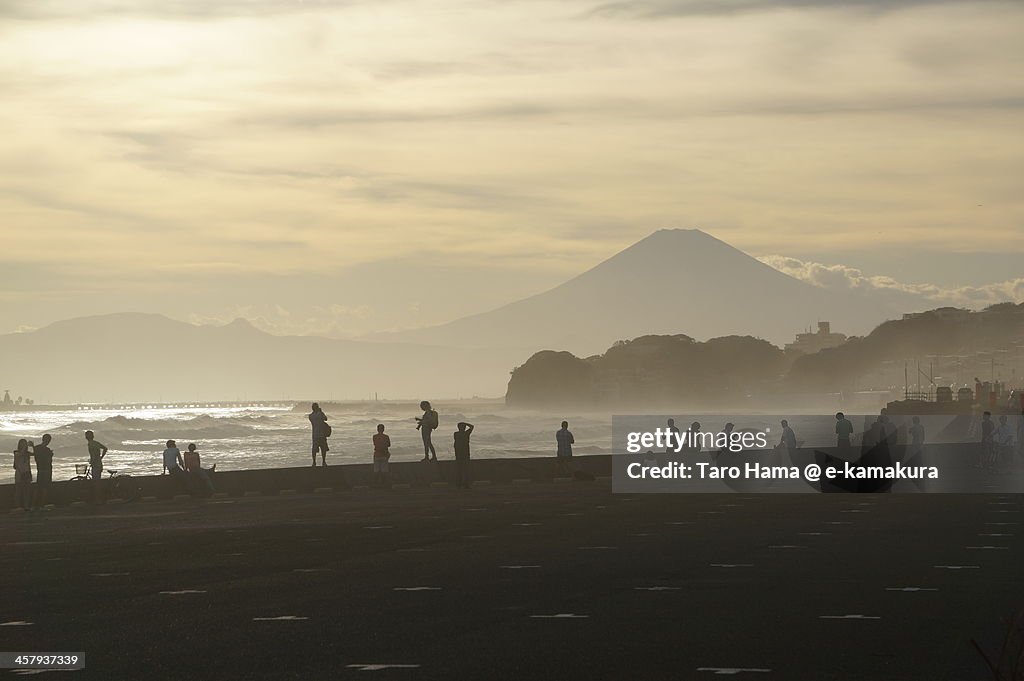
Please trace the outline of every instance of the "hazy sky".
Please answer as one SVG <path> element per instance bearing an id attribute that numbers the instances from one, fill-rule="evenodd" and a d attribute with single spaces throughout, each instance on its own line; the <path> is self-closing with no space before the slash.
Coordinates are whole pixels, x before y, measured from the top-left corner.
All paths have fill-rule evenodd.
<path id="1" fill-rule="evenodd" d="M 910 0 L 547 0 L 454 2 L 439 0 L 0 0 L 0 268 L 0 333 L 80 314 L 146 309 L 195 320 L 249 316 L 278 331 L 350 333 L 439 322 L 548 288 L 661 227 L 699 227 L 751 253 L 847 267 L 901 279 L 901 260 L 915 257 L 906 279 L 941 286 L 979 285 L 1024 276 L 1024 40 L 1024 3 Z"/>

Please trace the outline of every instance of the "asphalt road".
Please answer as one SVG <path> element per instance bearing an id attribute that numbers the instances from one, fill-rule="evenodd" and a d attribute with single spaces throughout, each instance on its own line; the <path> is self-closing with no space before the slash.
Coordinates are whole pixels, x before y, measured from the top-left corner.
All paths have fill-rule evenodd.
<path id="1" fill-rule="evenodd" d="M 31 517 L 0 517 L 0 651 L 84 651 L 85 671 L 42 673 L 41 678 L 137 679 L 558 679 L 781 679 L 807 681 L 838 679 L 986 679 L 985 667 L 969 640 L 994 650 L 1002 639 L 1003 619 L 1024 605 L 1021 541 L 1024 505 L 1019 495 L 615 495 L 607 482 L 498 486 L 463 492 L 451 489 L 364 491 L 290 497 L 145 503 L 59 510 Z"/>

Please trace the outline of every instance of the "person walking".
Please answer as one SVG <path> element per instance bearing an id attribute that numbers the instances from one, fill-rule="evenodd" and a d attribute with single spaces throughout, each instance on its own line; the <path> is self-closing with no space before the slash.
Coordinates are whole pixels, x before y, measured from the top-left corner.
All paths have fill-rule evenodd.
<path id="1" fill-rule="evenodd" d="M 439 416 L 436 410 L 432 408 L 430 402 L 426 401 L 422 401 L 419 406 L 424 412 L 422 416 L 416 418 L 417 424 L 416 428 L 420 430 L 424 448 L 424 459 L 421 461 L 437 461 L 436 452 L 431 437 L 434 430 L 438 428 L 439 424 Z"/>
<path id="2" fill-rule="evenodd" d="M 474 429 L 474 425 L 467 422 L 460 422 L 457 424 L 458 430 L 454 432 L 454 450 L 456 462 L 456 487 L 468 489 L 471 487 L 470 466 L 470 437 Z"/>
<path id="3" fill-rule="evenodd" d="M 311 412 L 308 417 L 312 427 L 312 466 L 316 467 L 316 459 L 319 452 L 321 459 L 321 466 L 326 466 L 326 455 L 329 450 L 328 439 L 331 434 L 331 426 L 327 423 L 328 418 L 318 403 L 312 403 L 311 408 Z"/>

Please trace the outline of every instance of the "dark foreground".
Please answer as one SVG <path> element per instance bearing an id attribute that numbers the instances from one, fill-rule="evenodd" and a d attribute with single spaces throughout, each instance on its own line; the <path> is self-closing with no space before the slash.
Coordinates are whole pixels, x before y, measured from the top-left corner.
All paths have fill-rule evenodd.
<path id="1" fill-rule="evenodd" d="M 722 676 L 763 679 L 991 679 L 969 640 L 994 650 L 1002 638 L 1001 620 L 1023 605 L 1020 496 L 908 495 L 613 495 L 607 482 L 494 486 L 461 493 L 448 489 L 343 492 L 331 495 L 146 503 L 56 510 L 36 517 L 0 517 L 0 623 L 28 621 L 29 625 L 0 626 L 0 651 L 85 651 L 86 671 L 43 673 L 41 677 L 109 679 L 552 679 L 708 679 Z"/>

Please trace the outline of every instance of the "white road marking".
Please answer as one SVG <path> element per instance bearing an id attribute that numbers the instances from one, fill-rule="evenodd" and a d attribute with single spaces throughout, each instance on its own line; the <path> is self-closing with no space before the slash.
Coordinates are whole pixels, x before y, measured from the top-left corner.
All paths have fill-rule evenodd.
<path id="1" fill-rule="evenodd" d="M 826 521 L 825 524 L 834 525 L 849 525 L 853 523 L 850 521 Z"/>
<path id="2" fill-rule="evenodd" d="M 501 569 L 538 569 L 543 566 L 537 565 L 502 565 L 498 567 Z"/>
<path id="3" fill-rule="evenodd" d="M 298 568 L 293 570 L 293 572 L 305 573 L 328 572 L 333 570 L 330 568 Z"/>
<path id="4" fill-rule="evenodd" d="M 934 588 L 912 587 L 889 587 L 884 590 L 889 591 L 910 592 L 931 591 L 937 591 L 940 589 Z"/>
<path id="5" fill-rule="evenodd" d="M 420 547 L 414 547 L 412 548 L 404 548 L 396 550 L 399 552 L 427 552 L 431 549 Z"/>
<path id="6" fill-rule="evenodd" d="M 983 546 L 966 546 L 965 549 L 974 550 L 1008 550 L 1009 547 L 1001 546 L 996 546 L 987 545 Z"/>
<path id="7" fill-rule="evenodd" d="M 473 540 L 489 538 L 489 535 L 469 535 L 464 538 Z"/>
<path id="8" fill-rule="evenodd" d="M 541 523 L 514 523 L 515 526 L 528 527 L 541 525 Z"/>
<path id="9" fill-rule="evenodd" d="M 1001 526 L 1015 525 L 1020 524 L 1017 522 L 987 522 L 984 524 L 988 525 Z"/>
<path id="10" fill-rule="evenodd" d="M 846 615 L 823 615 L 819 616 L 819 619 L 832 619 L 855 620 L 879 620 L 882 618 L 878 616 L 869 616 L 858 614 L 848 614 Z"/>
<path id="11" fill-rule="evenodd" d="M 727 568 L 749 567 L 753 567 L 753 564 L 727 564 L 713 563 L 709 565 L 712 567 Z"/>
<path id="12" fill-rule="evenodd" d="M 413 669 L 421 667 L 417 664 L 393 664 L 371 663 L 369 664 L 351 664 L 347 665 L 348 668 L 363 671 L 377 671 L 389 669 Z"/>
<path id="13" fill-rule="evenodd" d="M 980 566 L 974 565 L 935 565 L 934 568 L 941 569 L 949 569 L 953 570 L 966 569 L 980 569 Z"/>
<path id="14" fill-rule="evenodd" d="M 123 576 L 127 576 L 130 574 L 127 572 L 113 572 L 111 573 L 94 573 L 90 576 L 99 577 L 112 577 Z"/>
<path id="15" fill-rule="evenodd" d="M 387 525 L 378 525 L 376 526 L 367 526 L 362 529 L 365 529 L 370 530 L 389 529 L 393 529 L 393 526 Z"/>
<path id="16" fill-rule="evenodd" d="M 801 532 L 800 535 L 809 536 L 823 536 L 830 535 L 833 533 L 827 532 Z"/>
<path id="17" fill-rule="evenodd" d="M 11 621 L 9 622 L 0 623 L 0 626 L 30 626 L 34 624 L 34 623 L 26 621 Z"/>
<path id="18" fill-rule="evenodd" d="M 809 547 L 798 545 L 769 545 L 768 548 L 771 549 L 805 549 Z"/>
<path id="19" fill-rule="evenodd" d="M 716 675 L 735 675 L 743 673 L 770 673 L 772 669 L 756 668 L 728 668 L 706 667 L 701 667 L 696 669 L 699 672 L 711 672 Z"/>
<path id="20" fill-rule="evenodd" d="M 616 550 L 620 547 L 614 546 L 582 546 L 577 548 L 580 550 Z"/>
<path id="21" fill-rule="evenodd" d="M 671 525 L 687 525 L 694 524 L 694 521 L 669 521 L 671 522 L 667 522 L 664 524 Z"/>
<path id="22" fill-rule="evenodd" d="M 663 591 L 680 590 L 680 587 L 658 586 L 651 587 L 634 587 L 634 590 L 646 591 L 650 591 L 654 592 Z"/>
<path id="23" fill-rule="evenodd" d="M 396 591 L 406 591 L 410 592 L 429 591 L 439 591 L 443 589 L 441 587 L 421 586 L 415 586 L 413 587 L 394 587 L 393 590 Z"/>
<path id="24" fill-rule="evenodd" d="M 175 595 L 198 594 L 203 594 L 208 592 L 204 590 L 198 590 L 184 589 L 186 590 L 166 591 L 160 591 L 159 593 L 162 595 Z"/>
<path id="25" fill-rule="evenodd" d="M 1005 533 L 980 533 L 976 536 L 985 537 L 1010 537 L 1014 536 L 1013 534 Z"/>
<path id="26" fill-rule="evenodd" d="M 269 617 L 254 617 L 252 621 L 301 621 L 310 619 L 304 616 L 284 615 L 285 616 Z"/>
<path id="27" fill-rule="evenodd" d="M 543 619 L 578 619 L 589 618 L 589 615 L 585 615 L 570 613 L 557 613 L 559 614 L 539 615 L 530 615 L 530 618 Z"/>

